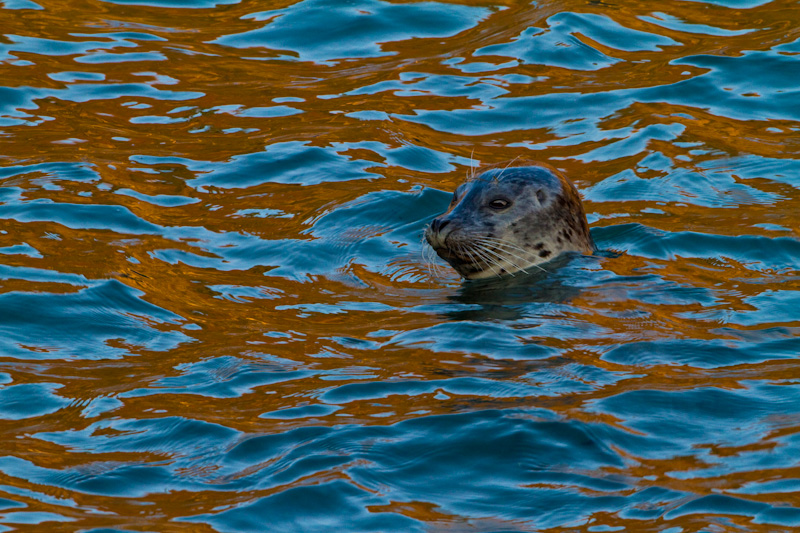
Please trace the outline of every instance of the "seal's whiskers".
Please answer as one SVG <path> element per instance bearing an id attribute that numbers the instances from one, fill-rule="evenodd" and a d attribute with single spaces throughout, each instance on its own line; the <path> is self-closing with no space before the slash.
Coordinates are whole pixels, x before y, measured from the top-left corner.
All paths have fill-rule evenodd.
<path id="1" fill-rule="evenodd" d="M 477 239 L 483 241 L 505 246 L 505 247 L 518 250 L 526 254 L 532 254 L 532 252 L 521 247 L 509 241 L 493 237 L 488 237 L 484 236 Z"/>
<path id="2" fill-rule="evenodd" d="M 519 258 L 519 257 L 509 253 L 505 251 L 508 255 L 504 255 L 484 244 L 479 244 L 480 248 L 485 252 L 497 258 L 498 264 L 500 261 L 504 262 L 513 267 L 518 271 L 521 271 L 526 274 L 528 273 L 524 268 L 511 259 L 510 260 L 509 255 Z M 505 271 L 513 277 L 514 275 L 513 271 L 506 268 Z"/>
<path id="3" fill-rule="evenodd" d="M 477 264 L 480 262 L 476 260 L 476 259 L 474 255 L 470 252 L 470 250 L 459 244 L 457 247 L 459 253 L 468 256 L 473 264 Z"/>
<path id="4" fill-rule="evenodd" d="M 473 260 L 477 265 L 478 261 L 474 261 L 474 257 L 477 256 L 484 264 L 490 268 L 495 275 L 499 277 L 501 274 L 495 269 L 495 265 L 502 270 L 502 266 L 494 259 L 490 256 L 488 256 L 479 250 L 483 248 L 479 246 L 470 246 L 469 249 L 462 248 Z"/>
<path id="5" fill-rule="evenodd" d="M 494 274 L 499 278 L 505 270 L 500 262 L 492 256 L 487 254 L 485 248 L 478 246 L 473 248 L 473 252 L 484 260 Z"/>
<path id="6" fill-rule="evenodd" d="M 519 159 L 519 156 L 516 156 L 515 158 L 508 162 L 508 163 L 503 169 L 500 173 L 500 174 L 495 177 L 495 181 L 499 181 L 503 174 L 513 163 Z"/>
<path id="7" fill-rule="evenodd" d="M 475 176 L 474 155 L 474 147 L 471 152 L 470 159 L 470 170 L 468 176 L 468 180 L 470 181 L 474 180 Z"/>
<path id="8" fill-rule="evenodd" d="M 532 266 L 544 272 L 548 271 L 532 261 L 532 253 L 504 240 L 483 237 L 485 238 L 475 239 L 485 246 L 492 246 L 496 249 L 515 258 L 524 263 L 528 266 Z M 507 259 L 509 263 L 519 269 L 524 271 L 519 265 Z M 522 256 L 515 252 L 516 249 L 529 257 Z"/>
<path id="9" fill-rule="evenodd" d="M 547 270 L 536 263 L 529 258 L 527 259 L 511 250 L 503 248 L 503 245 L 495 243 L 494 245 L 496 249 L 501 251 L 525 263 L 529 267 L 534 267 L 538 269 L 543 272 L 547 272 Z"/>
<path id="10" fill-rule="evenodd" d="M 536 260 L 533 256 L 533 252 L 520 247 L 511 242 L 500 239 L 496 239 L 489 237 L 481 237 L 485 244 L 490 244 L 496 248 L 525 262 L 530 263 L 529 266 L 534 266 L 543 272 L 547 272 L 548 271 L 536 264 Z M 521 255 L 515 252 L 519 252 L 525 255 Z"/>
<path id="11" fill-rule="evenodd" d="M 435 251 L 427 243 L 423 233 L 421 240 L 421 254 L 423 262 L 427 268 L 430 279 L 438 279 L 442 277 L 440 267 L 435 262 Z"/>

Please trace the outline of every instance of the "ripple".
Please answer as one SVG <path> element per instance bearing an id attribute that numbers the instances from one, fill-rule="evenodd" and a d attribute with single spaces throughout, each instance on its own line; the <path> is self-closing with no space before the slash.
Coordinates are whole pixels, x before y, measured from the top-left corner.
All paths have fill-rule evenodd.
<path id="1" fill-rule="evenodd" d="M 102 0 L 100 1 L 121 5 L 153 6 L 158 7 L 188 9 L 207 9 L 219 6 L 238 4 L 242 0 Z"/>
<path id="2" fill-rule="evenodd" d="M 126 392 L 122 397 L 137 397 L 158 394 L 192 394 L 206 397 L 225 398 L 235 398 L 254 391 L 254 389 L 282 382 L 306 378 L 315 374 L 311 371 L 295 370 L 296 364 L 289 363 L 285 369 L 265 368 L 258 364 L 248 364 L 238 358 L 222 357 L 177 367 L 182 375 L 178 377 L 165 377 L 152 383 L 147 389 L 136 389 Z"/>
<path id="3" fill-rule="evenodd" d="M 170 158 L 134 157 L 134 161 L 145 164 L 157 164 L 170 163 L 185 164 L 187 168 L 201 175 L 188 183 L 201 191 L 203 187 L 211 186 L 226 188 L 244 188 L 268 182 L 288 184 L 312 185 L 337 180 L 367 179 L 374 176 L 365 170 L 377 166 L 373 163 L 365 161 L 353 162 L 333 151 L 311 146 L 304 142 L 289 142 L 268 146 L 263 153 L 254 153 L 234 158 L 229 164 L 222 165 Z M 316 168 L 312 175 L 308 173 L 309 166 Z"/>
<path id="4" fill-rule="evenodd" d="M 179 331 L 163 331 L 161 325 L 182 323 L 179 316 L 144 301 L 139 297 L 143 294 L 115 280 L 95 283 L 73 294 L 11 292 L 0 295 L 0 309 L 2 338 L 0 346 L 5 357 L 21 359 L 94 359 L 117 358 L 129 353 L 128 349 L 118 345 L 118 341 L 149 350 L 166 351 L 193 339 Z"/>
<path id="5" fill-rule="evenodd" d="M 52 393 L 63 385 L 39 383 L 33 384 L 7 385 L 0 388 L 0 401 L 2 405 L 0 409 L 0 418 L 7 420 L 17 420 L 41 416 L 55 412 L 70 404 L 69 400 Z"/>
<path id="6" fill-rule="evenodd" d="M 487 9 L 429 2 L 407 5 L 393 4 L 376 0 L 363 0 L 356 6 L 338 5 L 327 0 L 305 0 L 286 9 L 249 14 L 248 19 L 268 22 L 263 28 L 238 34 L 227 35 L 214 42 L 223 45 L 244 48 L 259 47 L 292 52 L 299 60 L 326 63 L 348 58 L 377 57 L 392 54 L 382 48 L 381 44 L 415 38 L 448 37 L 473 26 L 489 13 Z M 314 39 L 308 39 L 306 35 L 314 35 Z"/>
<path id="7" fill-rule="evenodd" d="M 224 512 L 216 516 L 199 516 L 191 520 L 210 523 L 219 531 L 263 531 L 263 516 L 271 516 L 270 527 L 277 531 L 295 531 L 300 528 L 324 529 L 335 526 L 338 522 L 335 516 L 346 512 L 350 526 L 360 531 L 395 531 L 402 532 L 419 530 L 416 522 L 395 513 L 377 513 L 368 511 L 369 508 L 384 501 L 363 490 L 339 480 L 306 487 L 296 487 L 240 508 Z"/>
<path id="8" fill-rule="evenodd" d="M 770 238 L 752 235 L 742 235 L 734 237 L 687 232 L 668 233 L 638 225 L 623 225 L 612 228 L 605 228 L 598 234 L 599 240 L 607 242 L 609 247 L 616 249 L 625 249 L 630 253 L 646 257 L 669 259 L 677 256 L 699 258 L 735 258 L 737 262 L 756 269 L 765 268 L 779 271 L 794 272 L 800 256 L 800 242 L 793 238 L 783 237 Z M 613 243 L 610 235 L 614 235 Z"/>
<path id="9" fill-rule="evenodd" d="M 576 70 L 595 70 L 610 67 L 621 60 L 607 55 L 577 38 L 577 34 L 583 35 L 604 46 L 624 51 L 660 51 L 663 46 L 677 46 L 679 43 L 667 37 L 626 28 L 605 16 L 586 13 L 559 13 L 547 19 L 547 29 L 535 28 L 528 28 L 510 43 L 494 45 L 478 49 L 474 55 L 497 55 L 520 59 L 527 63 L 561 67 Z"/>
<path id="10" fill-rule="evenodd" d="M 687 33 L 718 36 L 739 36 L 748 34 L 758 30 L 753 29 L 737 30 L 727 30 L 722 28 L 701 24 L 690 24 L 674 16 L 665 13 L 657 12 L 650 16 L 643 16 L 639 18 L 650 23 L 670 29 Z"/>
<path id="11" fill-rule="evenodd" d="M 67 527 L 82 531 L 173 530 L 176 524 L 222 531 L 495 531 L 687 529 L 773 531 L 797 526 L 798 385 L 796 367 L 800 329 L 798 263 L 798 37 L 791 4 L 781 0 L 667 0 L 657 5 L 478 4 L 366 0 L 350 3 L 304 0 L 266 6 L 231 0 L 105 0 L 86 10 L 71 2 L 9 0 L 0 43 L 0 309 L 0 417 L 6 437 L 0 445 L 0 528 Z M 584 199 L 598 251 L 594 255 L 565 254 L 533 274 L 465 283 L 424 244 L 422 229 L 449 205 L 452 191 L 477 165 L 531 157 L 556 166 L 574 181 Z"/>
<path id="12" fill-rule="evenodd" d="M 754 524 L 767 524 L 789 526 L 795 526 L 800 525 L 800 509 L 771 506 L 771 505 L 723 495 L 708 495 L 685 504 L 669 512 L 665 518 L 670 519 L 692 515 L 713 513 L 717 514 L 736 515 L 751 517 Z"/>

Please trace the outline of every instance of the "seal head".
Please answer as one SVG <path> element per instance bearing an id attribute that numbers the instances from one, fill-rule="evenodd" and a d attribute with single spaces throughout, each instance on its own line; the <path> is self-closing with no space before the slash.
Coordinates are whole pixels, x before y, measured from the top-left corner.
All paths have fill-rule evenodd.
<path id="1" fill-rule="evenodd" d="M 578 192 L 570 182 L 555 169 L 539 163 L 516 160 L 479 169 L 475 178 L 469 179 L 457 188 L 447 211 L 434 219 L 425 231 L 425 238 L 439 256 L 448 262 L 459 274 L 468 279 L 482 279 L 515 273 L 548 261 L 567 251 L 590 253 L 595 249 Z"/>

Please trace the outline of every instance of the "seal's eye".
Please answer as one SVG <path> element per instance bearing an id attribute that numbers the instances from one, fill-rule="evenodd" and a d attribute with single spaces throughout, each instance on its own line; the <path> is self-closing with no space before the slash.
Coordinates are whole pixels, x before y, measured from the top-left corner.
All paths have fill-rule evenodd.
<path id="1" fill-rule="evenodd" d="M 502 210 L 508 207 L 511 202 L 505 199 L 499 198 L 493 199 L 495 200 L 490 201 L 488 205 L 493 209 L 498 210 Z"/>

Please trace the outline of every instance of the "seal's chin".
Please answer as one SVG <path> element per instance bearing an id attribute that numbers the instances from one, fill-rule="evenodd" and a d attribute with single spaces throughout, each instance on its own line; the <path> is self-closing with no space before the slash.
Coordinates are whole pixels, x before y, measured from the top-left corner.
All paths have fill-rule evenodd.
<path id="1" fill-rule="evenodd" d="M 484 270 L 479 270 L 472 272 L 458 272 L 461 276 L 468 280 L 478 280 L 498 278 L 509 272 L 504 272 L 504 274 L 500 274 L 490 269 L 486 269 Z"/>
<path id="2" fill-rule="evenodd" d="M 444 251 L 444 253 L 437 250 L 437 254 L 446 261 L 464 278 L 470 280 L 474 280 L 496 278 L 512 272 L 504 268 L 500 268 L 482 260 L 475 258 L 474 254 L 470 257 L 466 257 Z"/>
<path id="3" fill-rule="evenodd" d="M 432 246 L 437 255 L 451 265 L 463 277 L 468 278 L 479 267 L 474 258 L 461 251 L 457 251 L 456 249 L 447 247 L 443 245 L 436 246 L 432 244 Z"/>

